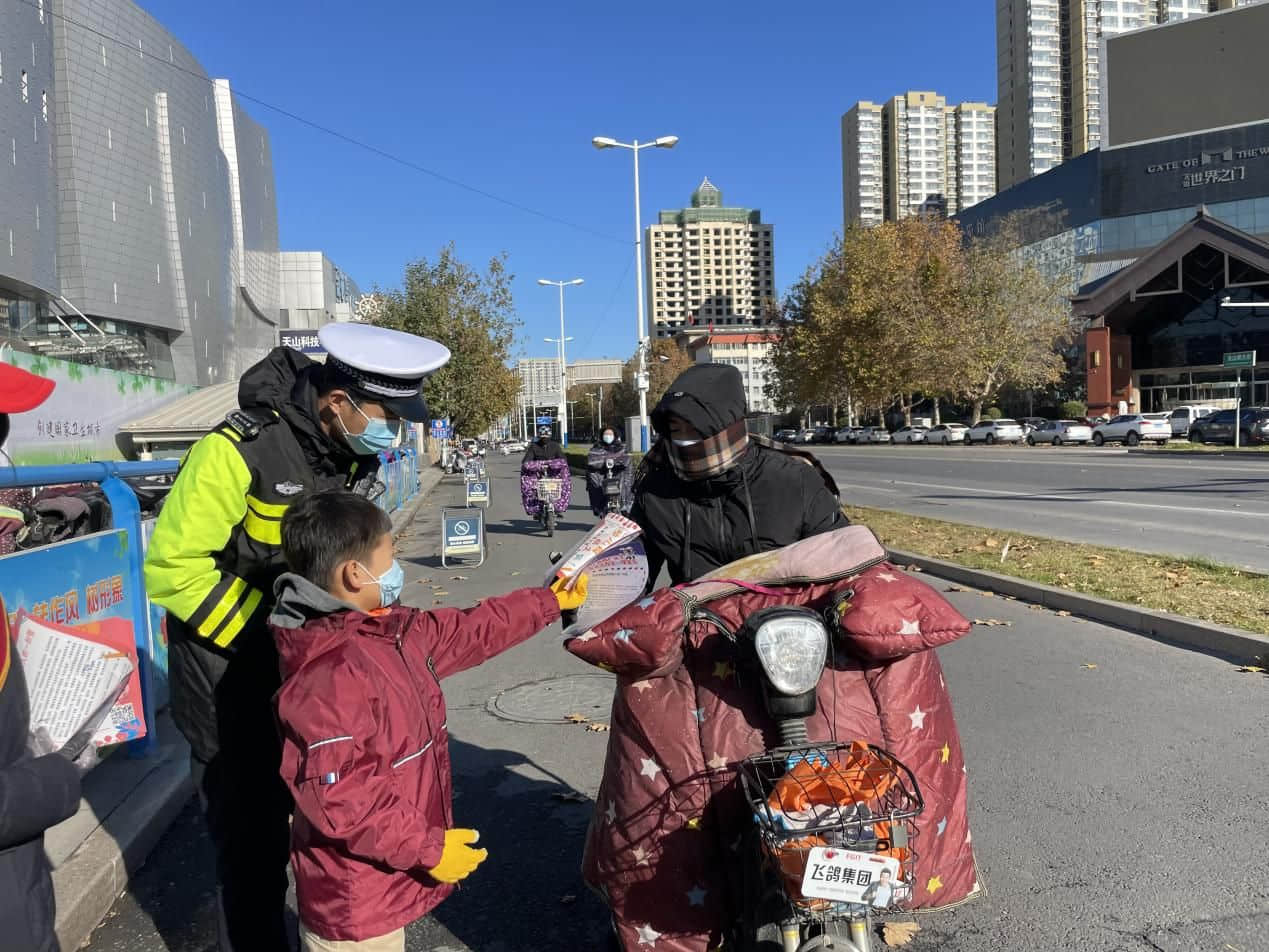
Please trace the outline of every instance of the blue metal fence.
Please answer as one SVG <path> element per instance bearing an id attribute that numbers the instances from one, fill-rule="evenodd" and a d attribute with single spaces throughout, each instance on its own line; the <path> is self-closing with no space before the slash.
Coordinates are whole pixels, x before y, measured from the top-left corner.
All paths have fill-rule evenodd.
<path id="1" fill-rule="evenodd" d="M 103 624 L 129 623 L 137 651 L 143 717 L 148 735 L 127 744 L 130 756 L 144 756 L 154 749 L 155 714 L 167 704 L 167 647 L 163 610 L 150 602 L 144 586 L 143 567 L 151 520 L 143 524 L 140 502 L 126 479 L 176 475 L 177 460 L 146 462 L 108 462 L 16 467 L 0 470 L 0 489 L 41 487 L 93 483 L 99 484 L 111 506 L 112 526 L 109 531 L 37 549 L 21 550 L 0 558 L 0 594 L 5 612 L 22 612 L 72 633 L 81 624 L 96 632 Z M 417 495 L 419 486 L 419 452 L 411 445 L 381 454 L 380 478 L 386 487 L 376 502 L 388 512 L 396 512 Z"/>

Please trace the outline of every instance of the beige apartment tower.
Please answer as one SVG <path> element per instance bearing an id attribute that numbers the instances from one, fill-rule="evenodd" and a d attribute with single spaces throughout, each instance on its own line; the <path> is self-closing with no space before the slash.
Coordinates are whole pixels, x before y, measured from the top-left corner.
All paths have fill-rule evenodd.
<path id="1" fill-rule="evenodd" d="M 1002 190 L 1101 145 L 1103 72 L 1106 39 L 1127 32 L 1254 3 L 1262 0 L 997 0 L 997 184 Z"/>
<path id="2" fill-rule="evenodd" d="M 850 109 L 841 119 L 843 198 L 843 219 L 846 227 L 856 224 L 867 226 L 917 215 L 947 216 L 963 210 L 995 193 L 995 145 L 994 106 L 969 102 L 949 107 L 944 96 L 928 91 L 910 91 L 888 100 L 883 106 L 863 100 Z"/>
<path id="3" fill-rule="evenodd" d="M 762 223 L 760 210 L 724 206 L 721 191 L 706 178 L 692 195 L 689 208 L 661 211 L 658 222 L 645 230 L 645 264 L 648 286 L 648 317 L 651 335 L 660 338 L 671 337 L 685 327 L 739 325 L 760 327 L 768 323 L 775 294 L 772 225 Z"/>

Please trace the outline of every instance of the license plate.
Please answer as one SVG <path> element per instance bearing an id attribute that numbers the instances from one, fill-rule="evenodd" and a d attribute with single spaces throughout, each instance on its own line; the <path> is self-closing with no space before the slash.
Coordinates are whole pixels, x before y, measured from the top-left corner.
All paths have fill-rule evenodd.
<path id="1" fill-rule="evenodd" d="M 812 848 L 809 852 L 801 888 L 804 897 L 824 899 L 848 903 L 867 904 L 879 908 L 889 907 L 907 896 L 907 886 L 899 881 L 899 860 L 890 857 L 831 848 Z"/>

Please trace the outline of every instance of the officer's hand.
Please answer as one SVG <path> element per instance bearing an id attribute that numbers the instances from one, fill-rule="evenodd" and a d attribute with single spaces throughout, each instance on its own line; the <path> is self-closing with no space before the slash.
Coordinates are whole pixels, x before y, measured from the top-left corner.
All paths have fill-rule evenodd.
<path id="1" fill-rule="evenodd" d="M 559 579 L 550 586 L 551 590 L 555 595 L 561 611 L 573 611 L 578 609 L 585 603 L 588 592 L 588 578 L 587 574 L 580 574 L 571 589 L 565 589 L 568 579 Z"/>
<path id="2" fill-rule="evenodd" d="M 460 829 L 447 830 L 445 834 L 445 844 L 440 862 L 429 870 L 430 875 L 439 882 L 450 884 L 455 883 L 467 877 L 487 858 L 487 851 L 483 849 L 474 849 L 470 846 L 479 840 L 478 830 Z"/>

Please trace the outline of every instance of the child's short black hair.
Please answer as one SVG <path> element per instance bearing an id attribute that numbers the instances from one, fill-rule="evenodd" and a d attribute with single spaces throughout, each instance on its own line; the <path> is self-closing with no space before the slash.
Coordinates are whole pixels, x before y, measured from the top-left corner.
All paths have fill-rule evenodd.
<path id="1" fill-rule="evenodd" d="M 291 571 L 329 591 L 337 566 L 349 560 L 366 561 L 385 535 L 392 532 L 391 520 L 386 512 L 364 497 L 346 491 L 327 491 L 311 494 L 289 508 L 282 519 L 281 528 L 283 553 Z"/>

